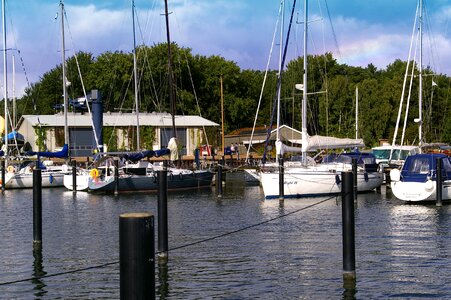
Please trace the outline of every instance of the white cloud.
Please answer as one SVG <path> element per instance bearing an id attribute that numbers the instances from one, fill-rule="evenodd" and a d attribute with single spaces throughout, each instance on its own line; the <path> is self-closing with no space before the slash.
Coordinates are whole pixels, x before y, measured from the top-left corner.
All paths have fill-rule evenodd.
<path id="1" fill-rule="evenodd" d="M 171 39 L 181 46 L 192 48 L 194 54 L 208 55 L 219 55 L 236 62 L 241 68 L 265 69 L 280 1 L 198 0 L 174 0 L 169 2 Z M 336 36 L 341 54 L 341 63 L 364 66 L 372 63 L 380 69 L 397 59 L 407 60 L 414 15 L 390 20 L 375 18 L 365 20 L 362 13 L 346 11 L 346 17 L 332 14 Z M 128 1 L 109 1 L 94 1 L 87 5 L 66 5 L 71 36 L 67 31 L 67 49 L 90 52 L 97 55 L 106 51 L 132 51 L 131 9 Z M 60 63 L 60 45 L 59 20 L 54 20 L 54 15 L 59 9 L 57 3 L 45 4 L 44 1 L 30 0 L 27 4 L 27 12 L 32 10 L 32 14 L 22 13 L 24 7 L 22 1 L 13 2 L 11 12 L 17 46 L 21 51 L 30 81 L 35 82 L 44 73 Z M 435 29 L 432 49 L 437 55 L 434 62 L 439 70 L 451 75 L 451 55 L 448 50 L 451 46 L 449 26 L 451 7 L 446 1 L 433 1 L 434 8 L 427 20 L 433 22 L 430 28 Z M 155 2 L 158 7 L 150 11 L 151 1 L 140 0 L 135 3 L 138 12 L 137 33 L 137 44 L 144 40 L 147 45 L 167 41 L 163 15 L 164 9 L 162 2 Z M 322 35 L 320 22 L 313 22 L 310 27 L 311 37 L 315 42 L 315 46 L 309 45 L 309 53 L 323 53 Z M 294 58 L 302 49 L 302 24 L 293 29 L 290 46 L 294 49 L 297 44 L 298 53 L 291 49 L 289 51 L 290 58 Z M 325 31 L 326 50 L 333 52 L 335 57 L 340 59 L 327 18 L 324 25 Z M 20 77 L 18 65 L 18 85 L 25 86 L 25 80 Z M 314 10 L 310 15 L 310 19 L 319 19 L 319 15 Z M 425 65 L 434 60 L 427 58 L 428 48 L 425 48 Z M 354 2 L 354 7 L 359 7 L 364 2 Z M 8 35 L 8 43 L 13 43 L 12 35 Z M 341 0 L 337 0 L 331 4 L 341 5 Z M 273 58 L 274 64 L 270 67 L 275 67 L 277 59 Z M 380 2 L 377 7 L 382 8 Z"/>

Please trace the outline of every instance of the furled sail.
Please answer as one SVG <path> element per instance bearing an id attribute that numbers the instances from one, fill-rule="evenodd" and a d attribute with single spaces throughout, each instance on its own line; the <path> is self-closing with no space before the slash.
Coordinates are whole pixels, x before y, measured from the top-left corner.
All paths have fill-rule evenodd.
<path id="1" fill-rule="evenodd" d="M 121 156 L 129 161 L 136 162 L 144 158 L 157 157 L 159 157 L 165 155 L 170 154 L 170 150 L 166 148 L 165 149 L 155 150 L 157 151 L 152 150 L 148 150 L 137 153 L 125 154 Z"/>
<path id="2" fill-rule="evenodd" d="M 307 135 L 307 144 L 305 147 L 305 151 L 315 151 L 323 149 L 332 149 L 355 148 L 360 148 L 365 146 L 363 140 L 361 139 L 340 138 L 316 135 L 312 136 Z M 276 144 L 276 150 L 277 154 L 282 154 L 289 152 L 301 152 L 304 150 L 299 147 L 292 147 L 284 144 L 279 140 Z"/>
<path id="3" fill-rule="evenodd" d="M 26 152 L 25 155 L 29 156 L 33 156 L 36 155 L 41 157 L 54 158 L 67 158 L 69 153 L 69 149 L 68 144 L 65 144 L 62 149 L 62 150 L 54 152 L 46 151 L 37 152 L 31 151 Z"/>

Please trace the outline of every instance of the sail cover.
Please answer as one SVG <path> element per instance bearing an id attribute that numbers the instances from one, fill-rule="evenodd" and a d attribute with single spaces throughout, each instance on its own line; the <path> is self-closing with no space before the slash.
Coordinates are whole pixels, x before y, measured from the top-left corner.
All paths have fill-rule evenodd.
<path id="1" fill-rule="evenodd" d="M 157 157 L 158 157 L 169 154 L 170 152 L 170 150 L 166 148 L 158 150 L 155 151 L 151 150 L 149 150 L 144 151 L 137 153 L 135 153 L 125 154 L 121 156 L 129 161 L 136 162 L 144 158 Z"/>
<path id="2" fill-rule="evenodd" d="M 334 149 L 357 148 L 361 148 L 365 146 L 362 139 L 336 138 L 337 137 L 321 136 L 317 135 L 311 136 L 307 135 L 307 140 L 306 151 L 315 151 L 323 149 Z M 302 148 L 298 147 L 292 147 L 284 144 L 279 140 L 276 144 L 276 150 L 277 154 L 282 154 L 289 152 L 302 152 Z"/>
<path id="3" fill-rule="evenodd" d="M 330 149 L 351 148 L 360 148 L 365 146 L 365 145 L 362 139 L 339 138 L 333 137 L 315 135 L 313 136 L 307 136 L 307 151 L 316 151 L 322 149 Z"/>
<path id="4" fill-rule="evenodd" d="M 28 156 L 32 156 L 37 155 L 41 157 L 54 158 L 67 158 L 69 153 L 69 149 L 68 144 L 65 144 L 62 149 L 62 150 L 54 152 L 47 151 L 37 152 L 29 151 L 25 153 Z"/>

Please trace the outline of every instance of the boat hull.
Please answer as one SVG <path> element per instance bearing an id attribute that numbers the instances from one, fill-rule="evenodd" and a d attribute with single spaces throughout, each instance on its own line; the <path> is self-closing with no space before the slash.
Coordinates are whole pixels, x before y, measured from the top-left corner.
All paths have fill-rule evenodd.
<path id="1" fill-rule="evenodd" d="M 90 176 L 88 175 L 82 175 L 78 174 L 77 176 L 76 174 L 76 191 L 87 191 L 88 189 L 88 184 Z M 74 190 L 73 185 L 73 178 L 72 174 L 68 175 L 70 174 L 64 176 L 63 181 L 65 187 L 70 190 Z"/>
<path id="2" fill-rule="evenodd" d="M 437 192 L 436 181 L 429 180 L 425 182 L 415 182 L 391 181 L 391 187 L 393 195 L 397 198 L 404 201 L 414 202 L 429 201 L 436 201 L 437 196 Z M 442 183 L 442 200 L 451 200 L 451 180 L 447 180 Z"/>
<path id="3" fill-rule="evenodd" d="M 17 173 L 13 174 L 7 174 L 5 178 L 6 183 L 5 186 L 6 189 L 14 189 L 29 188 L 33 188 L 33 173 Z M 41 185 L 43 188 L 52 187 L 63 187 L 63 181 L 64 173 L 54 172 L 42 172 L 41 175 L 42 181 Z"/>
<path id="4" fill-rule="evenodd" d="M 296 198 L 329 195 L 339 194 L 341 191 L 341 172 L 321 171 L 312 171 L 300 169 L 284 173 L 284 198 Z M 278 172 L 262 172 L 260 176 L 265 198 L 270 199 L 279 197 L 279 176 Z M 357 182 L 358 192 L 364 192 L 373 190 L 381 185 L 383 181 L 383 177 L 382 173 L 376 172 L 374 173 L 359 173 L 357 177 Z"/>
<path id="5" fill-rule="evenodd" d="M 117 190 L 118 192 L 135 191 L 157 191 L 159 186 L 156 174 L 154 173 L 147 175 L 135 175 L 131 174 L 119 176 L 117 184 L 114 176 L 107 176 L 95 178 L 89 177 L 88 184 L 88 192 L 114 192 Z M 183 172 L 176 174 L 168 173 L 167 180 L 168 190 L 189 189 L 211 186 L 212 180 L 214 173 L 209 171 L 195 171 L 193 172 Z"/>

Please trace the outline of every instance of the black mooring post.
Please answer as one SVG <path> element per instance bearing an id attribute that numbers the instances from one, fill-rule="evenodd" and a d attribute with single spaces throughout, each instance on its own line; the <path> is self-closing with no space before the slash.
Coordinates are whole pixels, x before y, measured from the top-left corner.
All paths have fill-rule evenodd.
<path id="1" fill-rule="evenodd" d="M 33 245 L 42 245 L 42 178 L 40 169 L 34 169 L 33 172 Z"/>
<path id="2" fill-rule="evenodd" d="M 6 185 L 6 180 L 5 165 L 6 165 L 5 160 L 2 160 L 1 163 L 1 172 L 2 188 L 1 186 L 2 192 L 6 189 L 5 187 Z"/>
<path id="3" fill-rule="evenodd" d="M 218 197 L 222 197 L 223 193 L 222 188 L 222 169 L 223 169 L 221 164 L 218 164 L 217 172 L 216 177 L 217 194 Z"/>
<path id="4" fill-rule="evenodd" d="M 158 170 L 158 182 L 159 186 L 158 191 L 158 251 L 159 253 L 157 258 L 167 260 L 168 258 L 168 222 L 167 199 L 167 193 L 168 189 L 167 178 L 167 170 Z"/>
<path id="5" fill-rule="evenodd" d="M 120 261 L 120 299 L 155 299 L 155 259 L 154 254 L 155 250 L 154 241 L 154 217 L 151 213 L 127 213 L 120 215 L 119 225 Z"/>
<path id="6" fill-rule="evenodd" d="M 114 160 L 114 180 L 115 184 L 114 189 L 114 194 L 117 195 L 118 195 L 119 191 L 119 162 L 118 160 Z"/>
<path id="7" fill-rule="evenodd" d="M 436 206 L 442 206 L 442 187 L 443 183 L 442 164 L 442 160 L 441 158 L 437 158 L 436 163 Z"/>
<path id="8" fill-rule="evenodd" d="M 279 200 L 284 200 L 284 160 L 282 155 L 280 155 L 279 158 Z"/>
<path id="9" fill-rule="evenodd" d="M 167 170 L 168 166 L 168 160 L 164 160 L 163 163 L 163 170 Z"/>
<path id="10" fill-rule="evenodd" d="M 352 164 L 353 182 L 353 186 L 354 200 L 357 200 L 358 188 L 357 178 L 358 174 L 357 171 L 358 169 L 357 160 L 356 158 L 352 158 Z"/>
<path id="11" fill-rule="evenodd" d="M 355 224 L 354 220 L 353 177 L 352 172 L 342 172 L 342 218 L 343 252 L 343 279 L 346 281 L 355 281 L 356 277 L 355 266 Z"/>
<path id="12" fill-rule="evenodd" d="M 76 160 L 73 160 L 72 163 L 72 183 L 73 193 L 75 194 L 77 191 L 77 164 Z"/>

